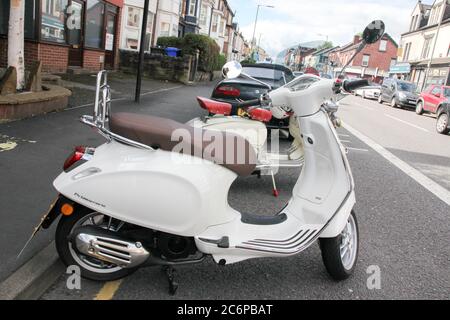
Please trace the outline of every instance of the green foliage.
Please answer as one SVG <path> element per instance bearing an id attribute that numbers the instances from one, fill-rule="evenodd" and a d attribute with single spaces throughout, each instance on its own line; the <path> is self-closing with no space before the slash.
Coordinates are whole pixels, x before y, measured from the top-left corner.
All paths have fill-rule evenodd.
<path id="1" fill-rule="evenodd" d="M 251 57 L 250 57 L 246 58 L 247 59 L 241 61 L 241 64 L 255 64 L 256 62 L 256 60 Z"/>
<path id="2" fill-rule="evenodd" d="M 175 37 L 159 37 L 157 41 L 157 45 L 159 46 L 166 47 L 170 47 L 181 48 L 183 42 L 181 38 Z"/>
<path id="3" fill-rule="evenodd" d="M 333 47 L 333 43 L 331 41 L 327 41 L 325 42 L 320 46 L 316 49 L 319 50 L 331 48 Z"/>
<path id="4" fill-rule="evenodd" d="M 226 64 L 227 60 L 228 59 L 224 56 L 226 55 L 220 54 L 218 58 L 218 62 L 215 67 L 214 70 L 217 71 L 221 70 L 224 65 Z"/>
<path id="5" fill-rule="evenodd" d="M 195 34 L 186 34 L 183 38 L 171 37 L 162 37 L 158 38 L 157 45 L 165 47 L 175 47 L 181 49 L 181 55 L 195 55 L 199 50 L 199 61 L 198 68 L 200 71 L 209 72 L 221 69 L 224 63 L 225 57 L 220 55 L 220 48 L 213 39 L 205 35 Z"/>

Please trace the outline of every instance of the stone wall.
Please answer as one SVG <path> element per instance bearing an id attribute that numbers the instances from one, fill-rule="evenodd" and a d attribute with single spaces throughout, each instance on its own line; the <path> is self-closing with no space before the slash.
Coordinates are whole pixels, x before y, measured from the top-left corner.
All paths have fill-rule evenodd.
<path id="1" fill-rule="evenodd" d="M 163 55 L 146 53 L 144 61 L 143 75 L 155 79 L 159 80 L 178 81 L 184 83 L 188 83 L 191 70 L 192 58 L 191 56 L 181 57 L 171 57 Z M 138 52 L 127 50 L 120 50 L 120 62 L 119 67 L 122 71 L 135 74 L 138 68 Z"/>

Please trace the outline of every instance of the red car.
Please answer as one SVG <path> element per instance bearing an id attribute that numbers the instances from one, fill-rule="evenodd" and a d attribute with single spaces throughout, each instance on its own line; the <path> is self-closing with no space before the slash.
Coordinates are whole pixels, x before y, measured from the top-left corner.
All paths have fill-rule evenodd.
<path id="1" fill-rule="evenodd" d="M 420 94 L 420 97 L 417 103 L 416 109 L 416 113 L 420 115 L 425 112 L 429 112 L 437 115 L 439 109 L 442 105 L 443 102 L 450 98 L 450 86 L 435 85 L 431 85 L 428 89 Z"/>

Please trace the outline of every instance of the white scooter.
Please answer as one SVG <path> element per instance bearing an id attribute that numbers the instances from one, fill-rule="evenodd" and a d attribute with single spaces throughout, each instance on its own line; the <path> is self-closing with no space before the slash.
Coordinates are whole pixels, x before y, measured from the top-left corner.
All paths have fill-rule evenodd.
<path id="1" fill-rule="evenodd" d="M 300 77 L 269 95 L 272 105 L 292 108 L 298 122 L 304 146 L 305 163 L 288 204 L 277 215 L 266 217 L 238 212 L 228 204 L 227 198 L 231 184 L 237 177 L 252 174 L 257 164 L 253 147 L 239 135 L 197 129 L 171 120 L 143 115 L 110 112 L 110 91 L 107 85 L 105 72 L 99 72 L 97 98 L 93 116 L 83 116 L 81 121 L 100 132 L 109 141 L 96 148 L 77 147 L 64 164 L 64 172 L 53 182 L 60 195 L 33 233 L 43 228 L 48 228 L 56 218 L 60 217 L 55 236 L 57 251 L 65 264 L 79 266 L 83 277 L 96 280 L 112 280 L 124 277 L 142 266 L 156 265 L 165 266 L 172 295 L 178 287 L 174 279 L 173 266 L 200 262 L 209 255 L 220 265 L 226 265 L 253 258 L 286 257 L 300 253 L 319 239 L 324 263 L 331 276 L 337 280 L 347 279 L 354 270 L 358 254 L 358 227 L 353 207 L 355 203 L 354 183 L 344 147 L 340 142 L 329 115 L 338 110 L 334 100 L 338 89 L 333 81 L 309 75 Z M 365 31 L 363 37 L 367 43 L 375 43 L 384 34 L 384 23 L 376 20 Z M 343 87 L 347 92 L 368 84 L 367 81 L 344 82 Z M 224 142 L 211 152 L 210 135 Z M 229 148 L 230 140 L 236 143 Z M 180 142 L 185 152 L 180 152 Z"/>

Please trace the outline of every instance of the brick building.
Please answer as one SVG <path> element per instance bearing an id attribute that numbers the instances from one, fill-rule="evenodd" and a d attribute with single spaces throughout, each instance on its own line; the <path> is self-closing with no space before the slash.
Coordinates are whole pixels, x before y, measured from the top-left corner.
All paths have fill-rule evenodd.
<path id="1" fill-rule="evenodd" d="M 391 66 L 395 65 L 397 61 L 398 44 L 386 33 L 378 42 L 366 46 L 355 58 L 348 67 L 345 72 L 348 77 L 355 77 L 372 79 L 377 82 L 381 82 L 384 77 L 388 77 Z M 352 42 L 337 49 L 329 53 L 328 58 L 329 62 L 334 68 L 335 73 L 340 72 L 342 68 L 350 59 L 356 51 L 362 40 L 360 36 L 356 35 Z"/>
<path id="2" fill-rule="evenodd" d="M 118 51 L 120 34 L 121 10 L 123 6 L 123 0 L 25 0 L 25 14 L 24 29 L 25 37 L 25 61 L 26 65 L 34 61 L 41 60 L 43 65 L 43 72 L 65 72 L 69 69 L 85 69 L 95 71 L 105 68 L 112 69 L 117 67 L 119 58 Z M 0 1 L 0 67 L 6 67 L 7 61 L 9 6 L 9 1 Z"/>

